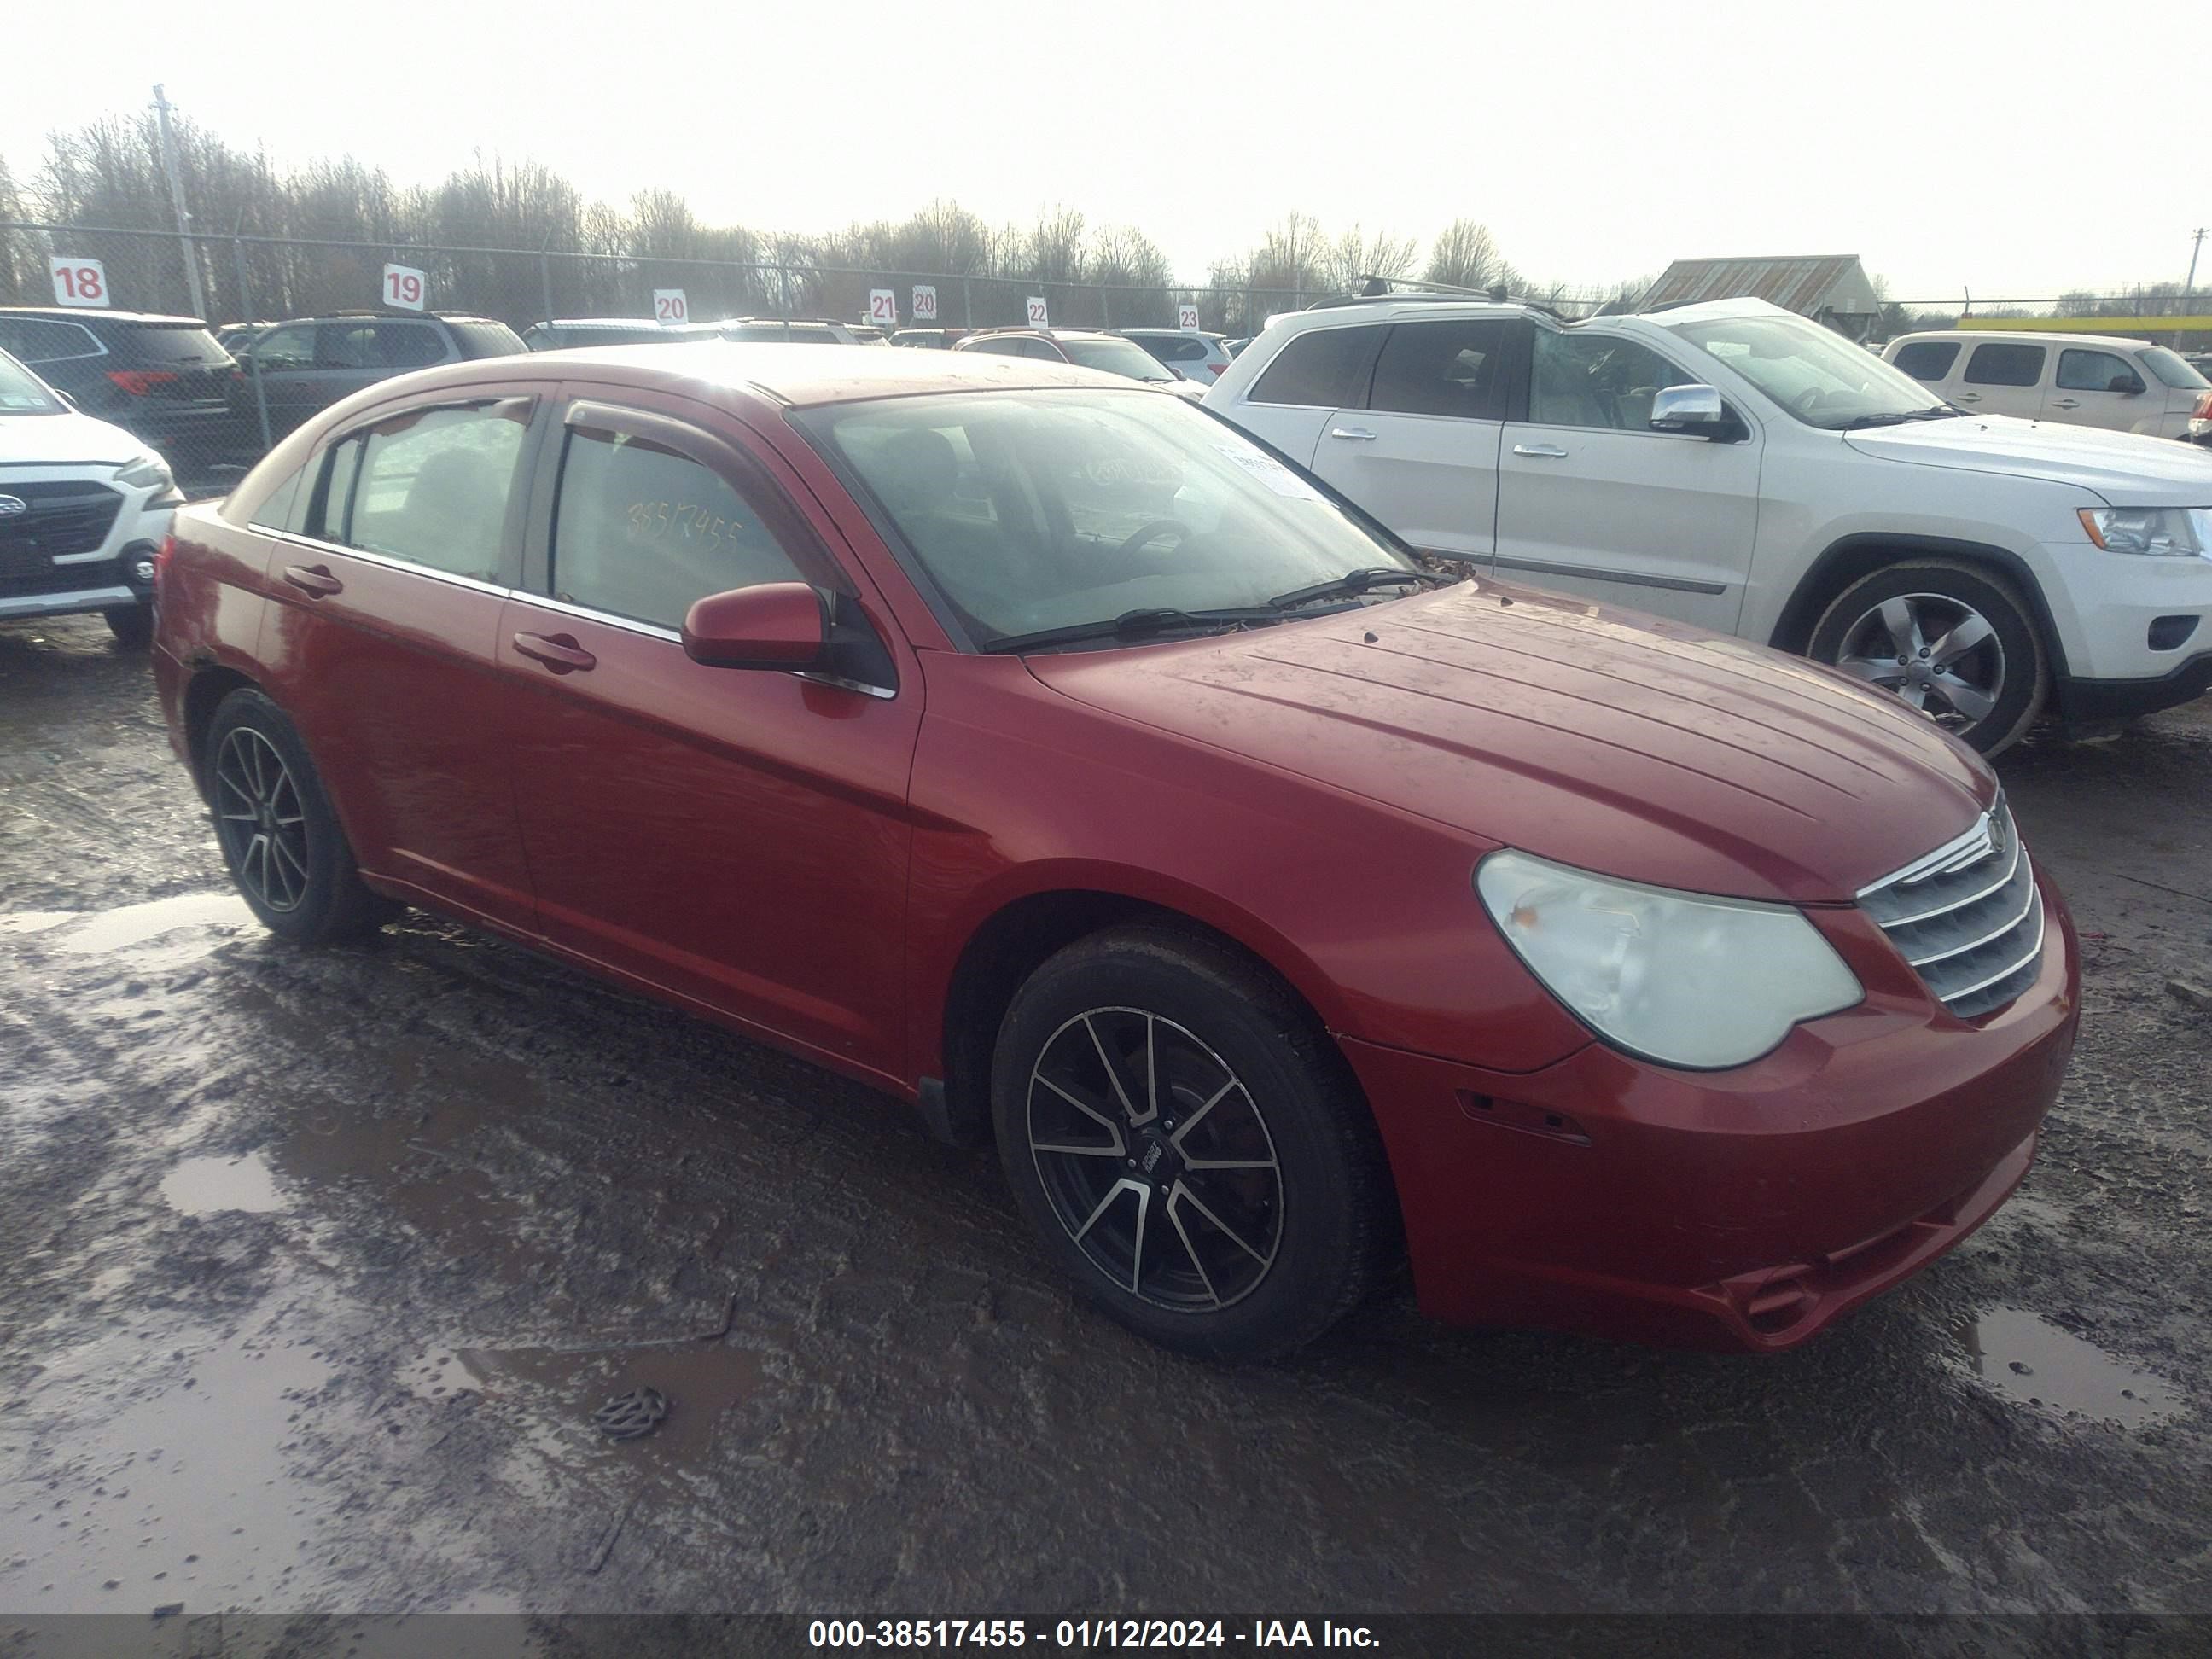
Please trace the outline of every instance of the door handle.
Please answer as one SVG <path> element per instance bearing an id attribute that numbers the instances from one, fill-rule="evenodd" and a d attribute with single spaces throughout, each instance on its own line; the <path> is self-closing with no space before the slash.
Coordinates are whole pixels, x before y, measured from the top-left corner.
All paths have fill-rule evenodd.
<path id="1" fill-rule="evenodd" d="M 1525 457 L 1545 459 L 1566 459 L 1569 452 L 1564 448 L 1550 445 L 1525 445 L 1516 444 L 1512 451 L 1515 454 Z"/>
<path id="2" fill-rule="evenodd" d="M 1954 401 L 1964 403 L 1970 403 L 1980 401 L 1980 394 L 1971 392 L 1962 392 L 1955 394 Z"/>
<path id="3" fill-rule="evenodd" d="M 544 664 L 557 673 L 587 671 L 596 666 L 596 657 L 579 646 L 571 635 L 545 636 L 521 631 L 513 636 L 514 647 L 520 653 Z"/>
<path id="4" fill-rule="evenodd" d="M 2079 400 L 2070 398 L 2055 399 L 2052 406 L 2060 409 L 2073 409 L 2079 406 Z"/>
<path id="5" fill-rule="evenodd" d="M 1371 429 L 1361 428 L 1340 427 L 1330 428 L 1329 436 L 1340 440 L 1360 441 L 1375 441 L 1378 434 Z"/>
<path id="6" fill-rule="evenodd" d="M 283 581 L 315 598 L 332 596 L 343 591 L 343 584 L 324 567 L 293 565 L 286 568 L 282 574 Z"/>

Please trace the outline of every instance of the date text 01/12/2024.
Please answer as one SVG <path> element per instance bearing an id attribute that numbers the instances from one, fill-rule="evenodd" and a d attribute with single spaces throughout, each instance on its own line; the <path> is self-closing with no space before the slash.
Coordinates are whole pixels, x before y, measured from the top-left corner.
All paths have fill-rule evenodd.
<path id="1" fill-rule="evenodd" d="M 1023 1620 L 812 1620 L 807 1628 L 811 1648 L 1018 1648 L 1032 1644 L 1061 1649 L 1222 1648 L 1232 1644 L 1255 1648 L 1376 1648 L 1380 1643 L 1368 1626 L 1304 1620 L 1253 1620 L 1242 1627 L 1223 1620 L 1194 1620 L 1081 1619 L 1032 1626 Z"/>

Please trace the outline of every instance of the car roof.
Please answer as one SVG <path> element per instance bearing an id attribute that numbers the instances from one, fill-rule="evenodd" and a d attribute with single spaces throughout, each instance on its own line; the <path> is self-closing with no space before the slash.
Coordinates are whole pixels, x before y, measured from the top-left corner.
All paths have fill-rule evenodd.
<path id="1" fill-rule="evenodd" d="M 2154 343 L 2140 337 L 2113 335 L 2069 333 L 2033 329 L 1991 329 L 1921 331 L 1898 337 L 1889 343 L 1895 345 L 1922 340 L 1973 340 L 2017 343 L 2058 343 L 2065 346 L 2130 349 L 2149 349 Z"/>
<path id="2" fill-rule="evenodd" d="M 543 319 L 527 325 L 533 327 L 584 327 L 665 328 L 672 331 L 686 328 L 709 329 L 718 325 L 712 323 L 701 322 L 671 325 L 660 323 L 651 318 L 633 316 L 610 316 Z"/>
<path id="3" fill-rule="evenodd" d="M 119 311 L 93 307 L 0 307 L 0 314 L 39 317 L 82 322 L 99 320 L 118 322 L 208 327 L 204 319 L 188 316 Z"/>
<path id="4" fill-rule="evenodd" d="M 641 389 L 664 390 L 697 398 L 724 391 L 792 408 L 933 393 L 1066 386 L 1126 390 L 1138 384 L 1122 377 L 1041 360 L 970 353 L 896 353 L 867 348 L 717 341 L 585 348 L 565 352 L 477 360 L 419 371 L 407 380 L 427 390 L 477 381 L 590 380 L 593 369 L 619 370 L 619 380 Z M 387 397 L 397 382 L 378 383 Z"/>

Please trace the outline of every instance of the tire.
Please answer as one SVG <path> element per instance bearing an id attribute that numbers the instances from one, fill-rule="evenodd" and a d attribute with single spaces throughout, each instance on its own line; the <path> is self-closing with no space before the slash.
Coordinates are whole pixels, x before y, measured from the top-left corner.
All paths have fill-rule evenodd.
<path id="1" fill-rule="evenodd" d="M 125 649 L 133 651 L 144 650 L 150 646 L 154 633 L 154 617 L 151 605 L 142 604 L 109 608 L 101 614 L 118 644 Z"/>
<path id="2" fill-rule="evenodd" d="M 258 690 L 241 687 L 223 698 L 211 720 L 204 761 L 209 799 L 218 840 L 232 878 L 256 916 L 271 933 L 295 945 L 317 945 L 365 938 L 393 917 L 401 907 L 370 891 L 360 880 L 354 856 L 296 729 L 274 702 Z"/>
<path id="3" fill-rule="evenodd" d="M 1167 927 L 1142 926 L 1113 929 L 1065 948 L 1042 965 L 1013 998 L 995 1044 L 991 1098 L 1002 1164 L 1021 1208 L 1078 1291 L 1131 1330 L 1170 1348 L 1215 1359 L 1248 1361 L 1278 1356 L 1316 1339 L 1365 1297 L 1398 1249 L 1397 1209 L 1379 1134 L 1350 1071 L 1312 1015 L 1271 979 L 1225 948 Z"/>
<path id="4" fill-rule="evenodd" d="M 1810 637 L 1806 654 L 1881 689 L 1895 690 L 1984 756 L 1996 756 L 2020 738 L 2041 711 L 2050 690 L 2050 660 L 2033 617 L 2018 589 L 2007 579 L 1978 564 L 1929 558 L 1887 565 L 1850 584 L 1823 611 Z M 1957 628 L 1978 623 L 1986 627 L 1973 643 L 1944 661 L 1945 641 L 1957 640 Z M 1899 629 L 1890 619 L 1901 617 L 1910 626 Z"/>

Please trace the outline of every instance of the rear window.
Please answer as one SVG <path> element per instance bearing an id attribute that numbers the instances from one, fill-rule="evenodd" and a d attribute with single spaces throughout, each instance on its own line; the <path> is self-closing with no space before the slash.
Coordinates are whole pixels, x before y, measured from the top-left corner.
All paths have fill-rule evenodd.
<path id="1" fill-rule="evenodd" d="M 1118 338 L 1072 338 L 1058 342 L 1069 362 L 1085 368 L 1146 381 L 1171 383 L 1175 378 L 1173 372 L 1164 368 L 1158 358 L 1134 342 Z"/>
<path id="2" fill-rule="evenodd" d="M 111 348 L 118 358 L 137 362 L 219 364 L 229 362 L 229 354 L 204 326 L 194 323 L 136 324 L 117 330 Z"/>
<path id="3" fill-rule="evenodd" d="M 519 336 L 505 324 L 488 319 L 447 320 L 447 326 L 452 331 L 464 356 L 473 360 L 526 353 L 528 349 Z"/>
<path id="4" fill-rule="evenodd" d="M 2202 390 L 2212 387 L 2212 383 L 2196 368 L 2169 349 L 2154 347 L 2136 353 L 2137 358 L 2161 384 L 2170 388 Z"/>
<path id="5" fill-rule="evenodd" d="M 2035 386 L 2040 380 L 2047 352 L 2045 347 L 2023 343 L 1988 343 L 1977 346 L 1970 359 L 1964 380 L 1972 385 L 2007 386 Z"/>
<path id="6" fill-rule="evenodd" d="M 1895 368 L 1921 381 L 1932 383 L 1942 380 L 1955 362 L 1960 349 L 1960 342 L 1929 340 L 1909 343 L 1900 347 L 1892 361 Z"/>
<path id="7" fill-rule="evenodd" d="M 1382 328 L 1376 326 L 1319 328 L 1294 337 L 1262 374 L 1248 397 L 1254 402 L 1332 408 L 1358 406 L 1365 403 L 1367 371 Z"/>
<path id="8" fill-rule="evenodd" d="M 72 322 L 17 316 L 0 316 L 0 348 L 28 365 L 100 356 L 104 349 L 97 338 L 84 326 Z"/>

